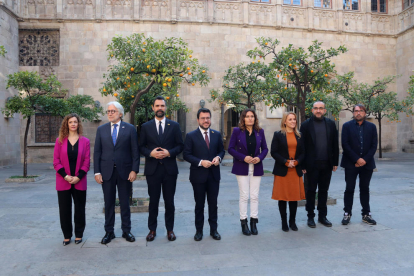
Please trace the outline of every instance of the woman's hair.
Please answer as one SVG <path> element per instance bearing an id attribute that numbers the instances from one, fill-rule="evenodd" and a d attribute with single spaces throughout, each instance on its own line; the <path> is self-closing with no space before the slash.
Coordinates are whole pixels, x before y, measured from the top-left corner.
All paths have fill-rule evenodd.
<path id="1" fill-rule="evenodd" d="M 63 139 L 67 138 L 69 135 L 69 130 L 68 121 L 75 116 L 78 122 L 78 127 L 77 131 L 80 136 L 83 134 L 83 129 L 81 121 L 79 116 L 75 113 L 71 113 L 71 114 L 65 116 L 62 122 L 59 132 L 59 143 L 62 143 Z"/>
<path id="2" fill-rule="evenodd" d="M 285 112 L 283 115 L 281 122 L 281 132 L 286 135 L 286 127 L 285 123 L 287 119 L 288 116 L 292 114 L 293 115 L 295 116 L 296 120 L 296 125 L 294 131 L 295 135 L 298 135 L 296 136 L 301 137 L 301 135 L 298 129 L 298 125 L 297 118 L 296 114 L 293 112 Z"/>
<path id="3" fill-rule="evenodd" d="M 254 116 L 255 120 L 254 122 L 253 129 L 258 132 L 262 129 L 261 128 L 259 125 L 259 122 L 256 114 L 254 110 L 249 108 L 244 110 L 243 110 L 240 116 L 239 125 L 240 130 L 244 131 L 245 130 L 246 130 L 245 122 L 245 118 L 248 112 L 252 112 Z"/>

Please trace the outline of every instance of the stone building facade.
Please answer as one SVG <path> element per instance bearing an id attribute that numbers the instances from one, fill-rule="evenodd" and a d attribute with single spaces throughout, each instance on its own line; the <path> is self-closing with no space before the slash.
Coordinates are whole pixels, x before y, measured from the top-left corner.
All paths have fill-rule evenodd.
<path id="1" fill-rule="evenodd" d="M 261 36 L 277 38 L 281 41 L 280 48 L 289 44 L 306 47 L 316 40 L 323 42 L 323 47 L 337 47 L 343 44 L 350 50 L 334 59 L 338 73 L 354 71 L 358 80 L 368 82 L 389 75 L 402 75 L 390 88 L 402 97 L 406 94 L 409 77 L 414 69 L 414 1 L 387 0 L 382 12 L 372 12 L 371 0 L 324 0 L 265 0 L 258 1 L 184 0 L 0 0 L 0 44 L 5 44 L 9 52 L 6 58 L 0 58 L 0 105 L 4 106 L 4 101 L 14 91 L 5 90 L 4 75 L 19 70 L 35 70 L 44 75 L 55 73 L 70 94 L 92 95 L 102 106 L 114 98 L 102 97 L 98 91 L 108 66 L 106 48 L 113 36 L 140 33 L 159 39 L 172 36 L 182 37 L 194 52 L 193 56 L 209 67 L 212 80 L 208 87 L 183 86 L 179 95 L 191 110 L 184 119 L 179 120 L 187 132 L 197 127 L 196 114 L 202 100 L 206 101 L 206 107 L 213 110 L 212 128 L 223 129 L 225 137 L 229 137 L 234 119 L 231 110 L 224 109 L 224 125 L 220 126 L 221 108 L 216 104 L 208 102 L 210 89 L 221 87 L 221 78 L 228 67 L 243 61 L 249 62 L 245 52 L 257 46 L 255 39 Z M 411 151 L 410 140 L 414 138 L 414 123 L 411 117 L 403 118 L 399 124 L 385 122 L 383 129 L 383 148 L 387 151 Z M 29 162 L 52 162 L 53 144 L 46 140 L 38 141 L 36 129 L 50 122 L 40 117 L 32 126 L 29 139 Z M 0 124 L 0 135 L 13 136 L 6 145 L 0 145 L 8 150 L 10 156 L 19 156 L 20 150 L 16 147 L 18 130 L 23 133 L 24 120 L 16 118 L 4 119 Z M 269 146 L 274 132 L 280 128 L 280 118 L 266 108 L 262 102 L 256 106 L 261 124 L 265 129 Z M 50 37 L 40 48 L 43 56 L 32 59 L 26 57 L 31 53 L 24 47 L 28 42 L 29 37 L 40 43 L 40 37 Z M 106 122 L 104 116 L 101 122 L 86 123 L 86 136 L 91 139 L 92 147 L 97 126 Z M 351 118 L 350 112 L 341 112 L 339 127 Z M 16 159 L 8 159 L 1 164 L 15 163 Z M 50 54 L 54 58 L 45 59 Z M 379 5 L 385 1 L 378 0 Z"/>

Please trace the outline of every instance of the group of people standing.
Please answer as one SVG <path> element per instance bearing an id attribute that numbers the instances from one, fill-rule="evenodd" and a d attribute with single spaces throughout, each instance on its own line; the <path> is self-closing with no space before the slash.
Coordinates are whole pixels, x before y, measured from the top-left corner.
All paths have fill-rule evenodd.
<path id="1" fill-rule="evenodd" d="M 174 225 L 175 209 L 174 200 L 178 171 L 176 156 L 183 151 L 183 159 L 191 164 L 189 179 L 193 187 L 195 203 L 195 240 L 200 241 L 203 237 L 205 201 L 207 197 L 210 234 L 215 241 L 221 239 L 218 229 L 217 201 L 220 184 L 220 165 L 225 153 L 221 133 L 211 128 L 211 111 L 203 107 L 197 111 L 198 128 L 187 134 L 184 143 L 179 124 L 164 117 L 167 108 L 165 99 L 159 95 L 152 104 L 155 118 L 142 125 L 139 140 L 135 127 L 123 121 L 124 109 L 118 102 L 110 102 L 107 107 L 108 122 L 97 129 L 94 151 L 94 170 L 96 182 L 102 185 L 105 205 L 105 234 L 100 243 L 107 244 L 114 238 L 116 192 L 117 188 L 121 211 L 122 237 L 131 243 L 136 240 L 131 231 L 131 219 L 129 203 L 132 185 L 139 171 L 140 153 L 146 157 L 144 173 L 147 181 L 149 198 L 148 234 L 146 240 L 150 242 L 156 237 L 159 200 L 162 193 L 165 204 L 165 225 L 169 242 L 175 240 Z M 326 111 L 324 102 L 315 102 L 312 110 L 313 116 L 302 124 L 299 131 L 296 114 L 291 112 L 285 113 L 281 121 L 281 130 L 274 133 L 270 153 L 275 160 L 272 199 L 278 200 L 283 231 L 297 231 L 296 216 L 298 201 L 307 199 L 308 227 L 315 228 L 315 195 L 318 188 L 318 221 L 325 226 L 332 226 L 327 217 L 327 200 L 332 171 L 336 171 L 339 158 L 338 133 L 334 122 L 324 116 Z M 70 244 L 72 236 L 72 198 L 74 203 L 75 243 L 81 243 L 85 227 L 86 175 L 90 166 L 90 142 L 83 134 L 82 124 L 77 114 L 69 114 L 63 120 L 55 146 L 54 160 L 61 226 L 64 236 L 63 245 Z M 257 235 L 259 196 L 261 178 L 264 173 L 262 160 L 269 154 L 264 132 L 253 109 L 247 109 L 241 112 L 239 127 L 234 128 L 229 145 L 228 153 L 234 157 L 232 173 L 236 175 L 240 193 L 239 204 L 241 226 L 243 235 Z M 353 197 L 357 176 L 360 180 L 360 193 L 363 221 L 372 225 L 377 224 L 370 215 L 369 196 L 369 184 L 375 164 L 373 157 L 377 147 L 376 125 L 365 121 L 366 111 L 364 105 L 355 105 L 354 110 L 354 119 L 344 124 L 342 132 L 343 156 L 341 166 L 345 168 L 346 189 L 344 196 L 345 211 L 342 224 L 349 224 L 352 214 Z M 248 206 L 250 198 L 250 229 L 248 221 Z M 289 204 L 289 221 L 286 213 Z M 304 186 L 303 175 L 306 180 Z"/>

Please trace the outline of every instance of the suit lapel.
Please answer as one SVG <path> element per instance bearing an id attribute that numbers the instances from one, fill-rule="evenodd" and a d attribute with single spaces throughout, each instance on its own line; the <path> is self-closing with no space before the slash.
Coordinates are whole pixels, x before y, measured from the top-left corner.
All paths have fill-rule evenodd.
<path id="1" fill-rule="evenodd" d="M 83 143 L 82 143 L 83 141 L 81 136 L 79 136 L 78 143 L 78 152 L 76 166 L 75 170 L 75 174 L 79 171 L 80 167 L 81 159 L 82 161 L 81 155 L 83 151 Z"/>
<path id="2" fill-rule="evenodd" d="M 112 139 L 111 126 L 111 122 L 109 122 L 105 128 L 103 130 L 104 134 L 104 138 L 109 140 L 111 145 L 114 147 L 114 145 Z"/>
<path id="3" fill-rule="evenodd" d="M 161 144 L 165 139 L 165 138 L 168 134 L 170 132 L 171 126 L 170 122 L 171 122 L 170 120 L 166 119 L 165 123 L 164 130 L 161 141 Z"/>
<path id="4" fill-rule="evenodd" d="M 116 140 L 115 146 L 117 146 L 119 143 L 120 139 L 122 139 L 122 138 L 125 134 L 125 123 L 122 121 L 120 121 L 119 126 L 117 130 L 118 132 L 118 136 Z"/>
<path id="5" fill-rule="evenodd" d="M 259 153 L 259 151 L 261 144 L 261 139 L 260 132 L 256 132 L 255 135 L 256 140 L 256 144 L 255 155 Z"/>
<path id="6" fill-rule="evenodd" d="M 300 139 L 296 134 L 295 132 L 295 137 L 297 144 L 295 154 L 295 160 L 297 160 L 297 158 L 299 151 L 299 143 L 300 145 L 299 139 Z"/>

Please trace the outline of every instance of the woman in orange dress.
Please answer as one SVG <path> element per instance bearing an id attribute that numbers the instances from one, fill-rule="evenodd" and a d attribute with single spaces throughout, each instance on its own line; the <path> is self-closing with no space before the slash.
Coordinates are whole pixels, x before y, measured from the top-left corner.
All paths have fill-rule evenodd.
<path id="1" fill-rule="evenodd" d="M 288 112 L 283 115 L 281 122 L 281 130 L 274 133 L 274 135 L 271 146 L 271 154 L 275 161 L 273 172 L 274 176 L 272 199 L 278 200 L 278 204 L 282 222 L 282 230 L 286 232 L 291 228 L 294 232 L 298 230 L 295 221 L 298 201 L 305 199 L 305 194 L 302 176 L 303 176 L 301 165 L 304 161 L 305 151 L 303 140 L 297 126 L 296 114 L 292 112 Z M 287 202 L 289 202 L 289 209 L 290 213 L 289 222 L 289 227 L 287 222 Z"/>

